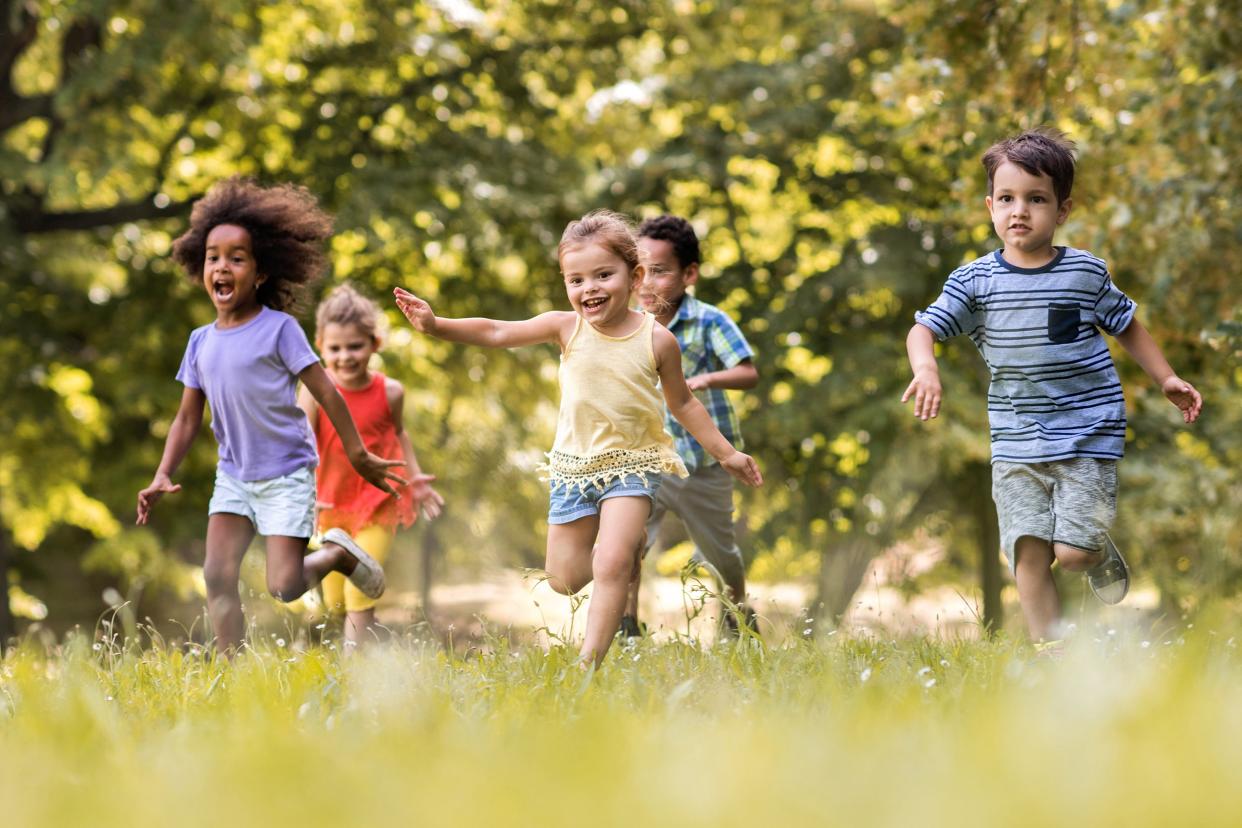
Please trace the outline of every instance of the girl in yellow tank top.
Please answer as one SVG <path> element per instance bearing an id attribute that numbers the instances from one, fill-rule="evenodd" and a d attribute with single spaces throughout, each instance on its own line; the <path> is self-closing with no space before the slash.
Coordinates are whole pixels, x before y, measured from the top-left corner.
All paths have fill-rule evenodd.
<path id="1" fill-rule="evenodd" d="M 618 629 L 630 581 L 640 561 L 647 519 L 660 474 L 687 474 L 662 424 L 664 406 L 727 471 L 750 486 L 761 486 L 762 478 L 753 458 L 735 450 L 685 384 L 677 338 L 649 315 L 630 309 L 631 297 L 644 276 L 637 243 L 624 217 L 608 211 L 596 211 L 568 225 L 557 250 L 572 312 L 551 311 L 521 322 L 477 318 L 453 319 L 436 316 L 426 302 L 399 287 L 394 291 L 399 308 L 417 330 L 450 341 L 501 348 L 555 342 L 561 347 L 561 399 L 556 438 L 545 467 L 551 488 L 546 564 L 550 585 L 569 596 L 595 581 L 581 653 L 584 666 L 601 662 Z"/>

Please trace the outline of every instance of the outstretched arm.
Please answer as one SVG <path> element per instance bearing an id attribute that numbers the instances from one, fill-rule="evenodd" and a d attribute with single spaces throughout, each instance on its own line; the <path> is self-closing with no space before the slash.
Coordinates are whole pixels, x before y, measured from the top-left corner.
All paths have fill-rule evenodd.
<path id="1" fill-rule="evenodd" d="M 444 499 L 430 484 L 436 476 L 423 473 L 403 423 L 404 389 L 398 381 L 387 379 L 385 388 L 392 422 L 397 435 L 407 467 L 412 493 L 416 507 L 421 509 L 428 520 L 433 520 L 441 514 L 444 504 Z"/>
<path id="2" fill-rule="evenodd" d="M 390 494 L 396 494 L 390 482 L 406 486 L 406 481 L 391 468 L 405 465 L 403 460 L 381 458 L 371 453 L 365 448 L 346 403 L 320 363 L 316 362 L 304 369 L 299 375 L 300 380 L 325 412 L 340 438 L 351 464 L 360 475 L 371 484 Z"/>
<path id="3" fill-rule="evenodd" d="M 682 373 L 680 348 L 674 335 L 658 324 L 653 330 L 653 345 L 661 385 L 669 411 L 722 467 L 735 477 L 750 486 L 760 486 L 764 480 L 753 458 L 736 450 L 720 432 L 704 407 L 692 394 Z"/>
<path id="4" fill-rule="evenodd" d="M 914 377 L 901 398 L 902 404 L 914 396 L 914 416 L 925 421 L 938 416 L 942 394 L 937 362 L 934 353 L 935 334 L 922 324 L 916 324 L 911 329 L 907 338 L 907 351 Z"/>
<path id="5" fill-rule="evenodd" d="M 1202 397 L 1194 386 L 1177 376 L 1157 344 L 1146 329 L 1137 319 L 1133 319 L 1126 329 L 1116 336 L 1117 340 L 1161 389 L 1167 398 L 1182 411 L 1184 422 L 1193 423 L 1198 419 L 1202 405 Z"/>
<path id="6" fill-rule="evenodd" d="M 575 314 L 571 312 L 548 312 L 527 320 L 507 321 L 479 318 L 466 318 L 456 319 L 436 316 L 426 301 L 401 288 L 394 288 L 394 294 L 397 305 L 410 323 L 419 331 L 449 341 L 498 348 L 511 348 L 557 341 L 563 345 L 572 329 Z"/>
<path id="7" fill-rule="evenodd" d="M 151 483 L 138 493 L 136 524 L 144 525 L 148 522 L 151 509 L 163 494 L 179 492 L 182 486 L 173 484 L 171 478 L 188 452 L 201 426 L 206 399 L 204 392 L 200 389 L 186 386 L 184 390 L 179 409 L 169 430 L 161 461 Z"/>

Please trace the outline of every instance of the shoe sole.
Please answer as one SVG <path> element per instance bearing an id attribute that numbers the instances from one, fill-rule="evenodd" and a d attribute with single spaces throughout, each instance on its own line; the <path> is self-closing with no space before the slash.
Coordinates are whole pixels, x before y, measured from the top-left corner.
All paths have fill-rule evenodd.
<path id="1" fill-rule="evenodd" d="M 1094 595 L 1106 605 L 1114 606 L 1122 602 L 1128 594 L 1131 580 L 1131 571 L 1124 557 L 1110 536 L 1105 534 L 1105 550 L 1109 558 L 1114 556 L 1121 566 L 1125 577 L 1119 581 L 1124 585 L 1121 594 L 1114 600 L 1110 600 L 1104 597 L 1091 582 L 1088 577 L 1088 582 Z M 1115 581 L 1108 585 L 1110 586 L 1119 582 Z"/>

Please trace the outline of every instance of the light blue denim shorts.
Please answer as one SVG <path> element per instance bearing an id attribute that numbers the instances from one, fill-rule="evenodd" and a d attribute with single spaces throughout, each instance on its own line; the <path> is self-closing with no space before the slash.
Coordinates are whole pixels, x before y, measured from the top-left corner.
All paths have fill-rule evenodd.
<path id="1" fill-rule="evenodd" d="M 316 483 L 314 469 L 304 468 L 280 477 L 256 481 L 242 481 L 217 468 L 214 490 L 209 505 L 209 514 L 226 513 L 241 515 L 249 519 L 260 535 L 310 538 L 315 532 Z"/>
<path id="2" fill-rule="evenodd" d="M 660 474 L 651 472 L 645 474 L 646 480 L 636 474 L 628 474 L 611 481 L 602 488 L 594 483 L 579 487 L 561 483 L 553 483 L 550 490 L 548 523 L 556 525 L 570 523 L 583 517 L 599 515 L 601 502 L 614 497 L 643 496 L 654 502 L 660 482 Z"/>

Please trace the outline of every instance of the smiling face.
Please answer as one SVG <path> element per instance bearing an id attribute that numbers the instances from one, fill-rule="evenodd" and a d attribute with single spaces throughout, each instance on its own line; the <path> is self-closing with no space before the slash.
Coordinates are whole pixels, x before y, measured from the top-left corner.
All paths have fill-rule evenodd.
<path id="1" fill-rule="evenodd" d="M 258 288 L 267 278 L 258 274 L 249 232 L 240 226 L 224 224 L 212 228 L 206 239 L 203 278 L 204 286 L 217 310 L 219 322 L 226 326 L 239 324 L 254 314 L 260 308 L 257 295 Z"/>
<path id="2" fill-rule="evenodd" d="M 1039 267 L 1050 261 L 1053 255 L 1052 241 L 1056 228 L 1064 222 L 1072 205 L 1072 199 L 1057 203 L 1052 179 L 1047 174 L 1033 175 L 1014 163 L 1007 161 L 996 168 L 992 182 L 992 193 L 986 200 L 995 230 L 1004 243 L 1004 258 L 1012 264 L 1022 267 Z"/>
<path id="3" fill-rule="evenodd" d="M 687 287 L 695 283 L 698 277 L 698 266 L 695 262 L 683 268 L 677 257 L 674 245 L 670 241 L 645 237 L 640 237 L 638 243 L 648 265 L 648 270 L 638 294 L 644 309 L 656 316 L 661 323 L 666 324 L 672 318 L 685 295 Z"/>
<path id="4" fill-rule="evenodd" d="M 327 323 L 321 332 L 318 342 L 328 373 L 338 385 L 351 389 L 365 388 L 370 378 L 368 366 L 371 355 L 377 350 L 379 344 L 375 336 L 364 331 L 356 324 Z"/>
<path id="5" fill-rule="evenodd" d="M 601 244 L 589 243 L 568 249 L 562 254 L 561 265 L 568 296 L 573 309 L 599 330 L 624 322 L 628 315 L 631 294 L 641 282 L 643 273 L 642 265 L 631 270 L 622 258 Z"/>

